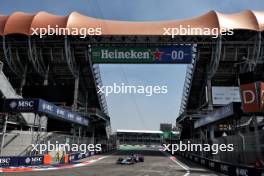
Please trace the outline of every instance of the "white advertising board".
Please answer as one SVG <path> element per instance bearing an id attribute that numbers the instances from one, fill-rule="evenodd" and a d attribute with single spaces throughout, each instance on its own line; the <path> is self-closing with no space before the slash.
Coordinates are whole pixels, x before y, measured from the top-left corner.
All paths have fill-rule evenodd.
<path id="1" fill-rule="evenodd" d="M 228 104 L 232 102 L 241 102 L 240 94 L 240 90 L 239 87 L 229 87 L 217 86 L 213 86 L 212 89 L 212 94 L 213 104 L 216 105 L 224 105 Z"/>

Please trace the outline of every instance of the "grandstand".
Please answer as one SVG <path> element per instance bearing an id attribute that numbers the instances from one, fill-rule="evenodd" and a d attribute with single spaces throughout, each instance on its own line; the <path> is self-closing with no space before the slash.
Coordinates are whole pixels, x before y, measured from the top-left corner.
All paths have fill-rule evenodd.
<path id="1" fill-rule="evenodd" d="M 166 139 L 164 136 L 164 132 L 162 131 L 141 130 L 120 130 L 120 129 L 116 131 L 116 135 L 119 143 L 121 145 L 143 145 L 152 146 L 154 145 L 159 146 L 163 144 L 161 143 L 165 143 Z M 172 131 L 173 136 L 170 136 L 170 140 L 177 140 L 178 138 L 179 133 L 175 131 Z"/>
<path id="2" fill-rule="evenodd" d="M 63 115 L 43 112 L 22 112 L 16 111 L 7 112 L 2 110 L 1 117 L 1 155 L 24 155 L 29 153 L 31 143 L 42 143 L 48 140 L 55 141 L 54 139 L 59 139 L 58 136 L 65 136 L 63 140 L 70 139 L 69 143 L 88 141 L 91 143 L 104 142 L 108 139 L 111 133 L 111 125 L 105 98 L 103 94 L 97 94 L 97 86 L 102 84 L 98 65 L 92 64 L 88 52 L 88 46 L 78 46 L 70 44 L 73 40 L 63 36 L 58 37 L 54 36 L 48 36 L 51 38 L 42 40 L 37 37 L 30 37 L 15 33 L 13 34 L 1 36 L 0 62 L 1 60 L 0 81 L 0 94 L 2 99 L 6 102 L 11 101 L 10 106 L 18 103 L 19 99 L 24 100 L 33 99 L 37 101 L 45 100 L 46 104 L 54 109 L 63 113 Z M 67 120 L 66 114 L 75 118 L 80 118 L 84 123 L 76 123 L 76 121 Z M 17 20 L 10 17 L 5 23 L 11 23 Z"/>
<path id="3" fill-rule="evenodd" d="M 231 155 L 222 153 L 213 156 L 209 153 L 198 153 L 202 156 L 222 161 L 227 161 L 235 163 L 250 164 L 258 157 L 263 150 L 258 144 L 261 144 L 263 114 L 245 113 L 237 103 L 229 100 L 219 104 L 214 103 L 213 89 L 218 87 L 239 88 L 240 84 L 239 79 L 243 73 L 254 72 L 254 82 L 263 79 L 263 31 L 264 27 L 263 12 L 246 11 L 235 14 L 223 14 L 212 11 L 204 15 L 189 20 L 158 22 L 123 22 L 91 18 L 74 12 L 66 16 L 57 16 L 44 12 L 40 12 L 36 14 L 28 14 L 17 11 L 9 16 L 0 16 L 0 28 L 1 42 L 0 59 L 4 64 L 0 79 L 2 96 L 6 98 L 30 98 L 43 99 L 52 104 L 78 114 L 89 121 L 89 127 L 53 118 L 48 114 L 44 113 L 37 114 L 29 113 L 2 114 L 6 120 L 2 121 L 3 135 L 11 130 L 37 132 L 38 136 L 42 130 L 49 132 L 59 131 L 64 133 L 68 132 L 70 136 L 97 138 L 104 138 L 108 137 L 110 122 L 104 96 L 97 93 L 96 85 L 101 85 L 99 67 L 93 64 L 91 58 L 91 48 L 95 46 L 106 47 L 112 46 L 117 47 L 124 46 L 128 47 L 161 46 L 192 46 L 194 51 L 192 61 L 188 66 L 180 111 L 176 122 L 181 129 L 181 139 L 214 143 L 234 143 L 235 151 Z M 44 36 L 32 35 L 32 28 L 47 28 L 48 24 L 52 27 L 57 25 L 62 28 L 81 28 L 98 27 L 102 28 L 102 36 L 88 36 L 84 38 L 79 38 L 80 33 L 75 35 L 61 36 L 56 33 L 52 36 Z M 196 28 L 210 29 L 210 33 L 197 35 L 180 33 L 174 36 L 164 34 L 164 29 L 186 27 L 190 26 Z M 234 29 L 234 35 L 225 35 L 213 36 L 212 29 L 224 29 Z M 2 148 L 6 145 L 2 142 Z"/>
<path id="4" fill-rule="evenodd" d="M 263 81 L 264 73 L 263 20 L 263 13 L 259 13 L 247 11 L 246 12 L 228 16 L 233 18 L 229 24 L 224 17 L 218 18 L 220 24 L 228 25 L 231 27 L 235 25 L 241 25 L 240 29 L 235 30 L 233 37 L 220 36 L 215 42 L 211 43 L 202 42 L 197 45 L 197 52 L 195 60 L 189 65 L 187 69 L 179 116 L 176 118 L 177 125 L 181 130 L 181 141 L 190 140 L 194 143 L 225 144 L 234 144 L 235 152 L 221 152 L 217 155 L 213 155 L 209 152 L 193 152 L 193 154 L 218 161 L 237 164 L 252 165 L 259 159 L 262 158 L 264 149 L 263 147 L 263 111 L 254 113 L 245 112 L 243 108 L 243 97 L 240 97 L 241 85 L 245 83 L 253 83 Z M 253 30 L 249 26 L 253 24 L 253 20 L 257 30 Z"/>

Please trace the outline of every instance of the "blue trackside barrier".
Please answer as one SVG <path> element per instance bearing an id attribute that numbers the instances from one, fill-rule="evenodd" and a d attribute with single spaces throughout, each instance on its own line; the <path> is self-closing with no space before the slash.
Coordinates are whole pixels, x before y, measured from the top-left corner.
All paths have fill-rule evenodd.
<path id="1" fill-rule="evenodd" d="M 205 167 L 211 170 L 222 173 L 227 175 L 234 176 L 263 176 L 264 174 L 264 169 L 258 169 L 252 166 L 238 165 L 237 165 L 230 163 L 222 162 L 205 158 L 195 154 L 191 154 L 186 152 L 176 152 L 176 155 L 181 156 L 192 161 Z"/>
<path id="2" fill-rule="evenodd" d="M 73 162 L 81 159 L 86 158 L 90 156 L 94 156 L 95 155 L 104 153 L 109 152 L 115 150 L 115 148 L 113 148 L 108 150 L 96 151 L 88 152 L 84 154 L 78 153 L 69 154 L 69 162 Z"/>
<path id="3" fill-rule="evenodd" d="M 26 166 L 30 166 L 43 165 L 44 163 L 44 158 L 43 154 L 38 156 L 0 156 L 0 167 L 9 167 Z M 69 162 L 72 162 L 85 158 L 95 155 L 100 154 L 114 150 L 114 148 L 110 149 L 105 149 L 99 152 L 88 152 L 83 154 L 81 153 L 75 153 L 69 154 Z"/>
<path id="4" fill-rule="evenodd" d="M 83 154 L 81 153 L 74 153 L 69 155 L 69 162 L 73 162 L 78 160 L 86 158 L 90 156 L 93 156 L 94 154 L 94 152 L 88 152 Z"/>
<path id="5" fill-rule="evenodd" d="M 43 162 L 44 156 L 40 155 L 42 156 L 20 156 L 0 157 L 0 167 L 4 167 L 17 166 L 25 166 L 32 165 L 30 166 L 39 165 L 43 164 Z"/>

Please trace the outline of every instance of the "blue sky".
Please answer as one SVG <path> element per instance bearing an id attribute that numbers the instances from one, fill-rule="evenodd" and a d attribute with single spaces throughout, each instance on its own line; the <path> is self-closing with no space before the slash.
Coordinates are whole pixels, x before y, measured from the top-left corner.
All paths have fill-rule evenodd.
<path id="1" fill-rule="evenodd" d="M 0 0 L 0 14 L 6 15 L 16 11 L 21 11 L 33 13 L 43 10 L 52 13 L 60 15 L 66 15 L 73 11 L 76 11 L 85 15 L 101 18 L 118 20 L 141 21 L 164 20 L 190 18 L 194 16 L 198 16 L 211 10 L 216 10 L 223 13 L 231 13 L 249 9 L 251 10 L 264 11 L 264 5 L 263 0 L 199 0 L 185 0 L 183 1 L 175 0 L 88 0 Z M 146 85 L 168 85 L 168 94 L 149 97 L 138 95 L 133 96 L 129 95 L 111 95 L 107 97 L 110 114 L 112 118 L 112 125 L 113 129 L 125 129 L 158 130 L 160 122 L 165 122 L 174 123 L 178 114 L 186 68 L 186 65 L 101 65 L 102 77 L 105 85 L 111 85 L 115 82 L 119 83 L 128 81 L 129 84 L 137 84 L 143 83 Z"/>

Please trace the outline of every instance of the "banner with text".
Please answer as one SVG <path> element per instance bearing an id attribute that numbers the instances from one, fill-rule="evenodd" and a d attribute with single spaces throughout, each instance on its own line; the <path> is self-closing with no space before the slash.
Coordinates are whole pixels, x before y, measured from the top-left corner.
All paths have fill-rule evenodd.
<path id="1" fill-rule="evenodd" d="M 109 46 L 111 47 L 103 46 L 93 46 L 91 50 L 91 57 L 93 63 L 173 63 L 186 64 L 191 63 L 192 59 L 193 49 L 193 45 L 176 45 L 174 46 L 148 46 L 150 47 L 142 46 Z"/>

